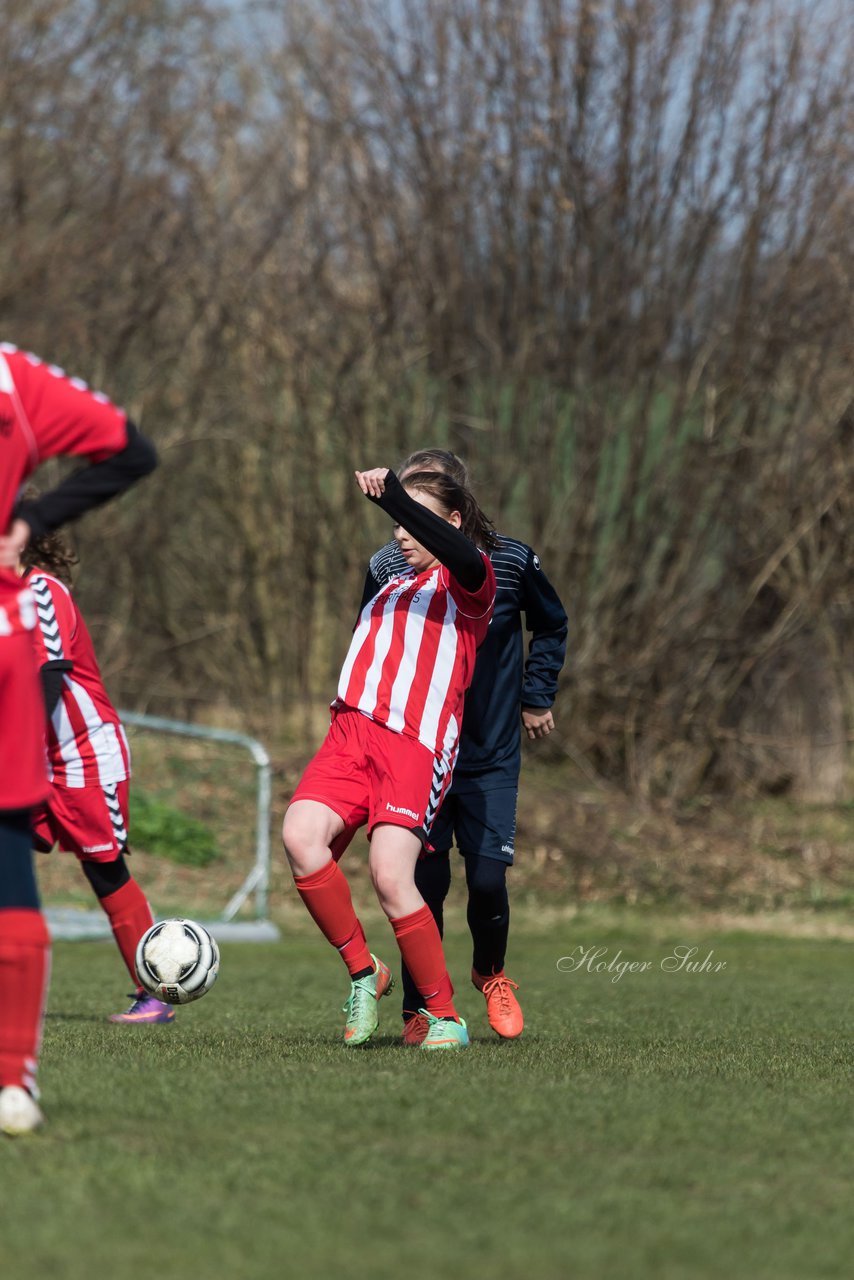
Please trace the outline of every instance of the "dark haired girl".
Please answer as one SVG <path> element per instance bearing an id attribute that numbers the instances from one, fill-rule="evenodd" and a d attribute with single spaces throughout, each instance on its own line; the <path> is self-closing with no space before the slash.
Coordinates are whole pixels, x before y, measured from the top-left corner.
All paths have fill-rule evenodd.
<path id="1" fill-rule="evenodd" d="M 493 608 L 495 581 L 489 558 L 479 545 L 492 539 L 491 526 L 465 486 L 432 471 L 410 475 L 404 488 L 386 467 L 355 473 L 361 491 L 390 514 L 404 563 L 401 570 L 362 609 L 340 677 L 332 724 L 323 746 L 306 769 L 284 819 L 283 838 L 297 888 L 314 920 L 345 962 L 352 980 L 343 1040 L 348 1047 L 366 1043 L 378 1026 L 377 1002 L 393 985 L 390 969 L 369 950 L 338 860 L 357 829 L 367 823 L 373 884 L 417 993 L 425 1025 L 424 1050 L 459 1049 L 468 1045 L 468 1031 L 456 1011 L 437 924 L 415 885 L 414 872 L 455 763 L 465 691 L 473 674 L 476 649 L 486 634 Z"/>

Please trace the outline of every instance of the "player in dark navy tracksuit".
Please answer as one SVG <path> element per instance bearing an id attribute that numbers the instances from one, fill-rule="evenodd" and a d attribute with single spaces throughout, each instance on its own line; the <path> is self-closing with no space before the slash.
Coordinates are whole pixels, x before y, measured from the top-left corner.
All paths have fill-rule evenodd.
<path id="1" fill-rule="evenodd" d="M 529 739 L 545 737 L 554 726 L 551 710 L 566 650 L 567 616 L 533 549 L 519 541 L 499 534 L 499 547 L 490 553 L 497 584 L 495 609 L 487 636 L 478 653 L 475 674 L 466 698 L 459 752 L 451 787 L 429 834 L 435 852 L 417 863 L 416 884 L 442 930 L 444 901 L 450 886 L 450 848 L 454 841 L 465 860 L 468 895 L 467 917 L 473 940 L 472 981 L 485 996 L 490 1024 L 502 1038 L 513 1038 L 523 1031 L 522 1011 L 513 992 L 518 987 L 503 973 L 510 918 L 505 871 L 513 863 L 517 797 L 521 760 L 520 719 Z M 395 543 L 389 543 L 372 557 L 365 585 L 365 600 L 407 567 Z M 466 467 L 455 455 L 439 450 L 424 450 L 406 460 L 398 475 L 429 466 L 466 481 Z M 420 1000 L 404 969 L 404 1041 L 418 1044 L 426 1029 L 418 1012 Z M 522 620 L 531 635 L 526 658 Z"/>

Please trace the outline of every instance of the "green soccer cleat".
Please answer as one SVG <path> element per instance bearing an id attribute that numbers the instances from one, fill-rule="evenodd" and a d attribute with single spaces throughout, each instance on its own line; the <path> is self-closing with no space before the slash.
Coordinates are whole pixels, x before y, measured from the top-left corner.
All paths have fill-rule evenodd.
<path id="1" fill-rule="evenodd" d="M 421 1044 L 421 1048 L 425 1050 L 450 1050 L 468 1047 L 469 1039 L 466 1024 L 462 1019 L 458 1022 L 452 1018 L 432 1016 L 427 1010 L 422 1009 L 418 1011 L 428 1019 L 428 1031 Z"/>
<path id="2" fill-rule="evenodd" d="M 376 1031 L 378 1024 L 378 1000 L 393 989 L 394 979 L 389 968 L 372 954 L 371 958 L 375 967 L 374 973 L 352 981 L 350 995 L 342 1010 L 347 1014 L 344 1032 L 344 1043 L 348 1046 L 357 1046 L 366 1043 Z"/>

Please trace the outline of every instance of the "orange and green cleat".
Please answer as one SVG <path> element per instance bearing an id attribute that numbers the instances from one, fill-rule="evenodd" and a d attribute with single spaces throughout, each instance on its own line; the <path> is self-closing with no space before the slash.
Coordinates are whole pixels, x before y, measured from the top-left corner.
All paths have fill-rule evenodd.
<path id="1" fill-rule="evenodd" d="M 403 1043 L 410 1046 L 420 1046 L 427 1034 L 429 1025 L 427 1016 L 423 1012 L 414 1013 L 404 1021 L 402 1037 Z"/>
<path id="2" fill-rule="evenodd" d="M 366 1043 L 376 1031 L 378 1024 L 378 1002 L 381 997 L 388 994 L 394 987 L 394 979 L 389 968 L 372 954 L 371 958 L 374 964 L 374 973 L 351 981 L 351 992 L 342 1010 L 347 1014 L 344 1032 L 344 1044 L 353 1047 Z"/>
<path id="3" fill-rule="evenodd" d="M 513 992 L 518 989 L 518 984 L 507 978 L 504 972 L 485 977 L 472 970 L 472 983 L 485 996 L 489 1024 L 501 1038 L 512 1039 L 521 1035 L 524 1025 L 524 1020 L 521 1008 Z"/>
<path id="4" fill-rule="evenodd" d="M 419 1011 L 426 1019 L 428 1023 L 427 1033 L 421 1044 L 421 1050 L 453 1050 L 468 1047 L 469 1039 L 466 1023 L 449 1017 L 439 1017 L 432 1015 L 425 1009 Z"/>

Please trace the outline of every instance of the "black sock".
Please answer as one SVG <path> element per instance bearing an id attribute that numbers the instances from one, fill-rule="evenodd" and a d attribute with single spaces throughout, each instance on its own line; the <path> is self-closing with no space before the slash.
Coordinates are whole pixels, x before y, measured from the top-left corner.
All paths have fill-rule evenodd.
<path id="1" fill-rule="evenodd" d="M 351 981 L 352 982 L 374 974 L 375 970 L 373 966 L 370 966 L 350 975 Z"/>
<path id="2" fill-rule="evenodd" d="M 493 973 L 502 971 L 504 966 L 509 928 L 510 911 L 506 882 L 507 864 L 478 854 L 465 853 L 465 859 L 468 896 L 467 918 L 473 941 L 473 967 L 478 974 L 487 977 Z"/>

